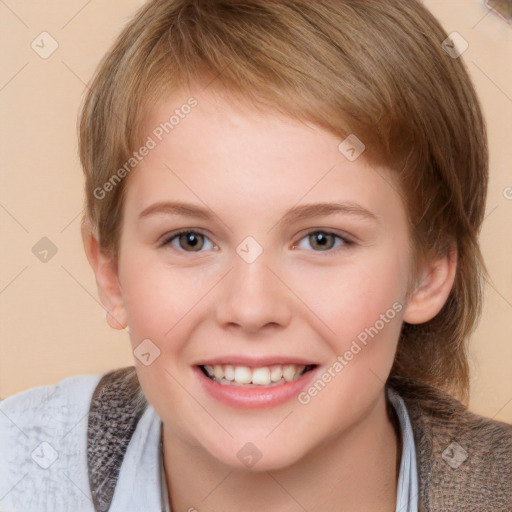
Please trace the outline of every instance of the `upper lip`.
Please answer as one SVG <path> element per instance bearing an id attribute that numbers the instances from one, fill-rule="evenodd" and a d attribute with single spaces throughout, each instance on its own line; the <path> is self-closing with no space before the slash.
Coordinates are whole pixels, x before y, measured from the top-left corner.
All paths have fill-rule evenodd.
<path id="1" fill-rule="evenodd" d="M 224 365 L 229 364 L 235 366 L 260 367 L 276 365 L 281 365 L 294 364 L 299 366 L 315 365 L 319 364 L 299 357 L 291 356 L 270 356 L 252 357 L 240 355 L 234 355 L 230 356 L 219 356 L 214 358 L 201 360 L 194 364 L 197 366 L 202 366 L 207 365 L 211 366 L 218 365 Z"/>

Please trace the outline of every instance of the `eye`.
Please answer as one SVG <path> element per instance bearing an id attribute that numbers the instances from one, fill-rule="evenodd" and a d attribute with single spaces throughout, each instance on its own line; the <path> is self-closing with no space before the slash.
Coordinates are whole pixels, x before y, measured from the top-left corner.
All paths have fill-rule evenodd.
<path id="1" fill-rule="evenodd" d="M 161 246 L 171 245 L 178 250 L 182 252 L 201 252 L 201 249 L 212 250 L 216 247 L 204 233 L 189 229 L 171 233 L 162 242 Z M 328 231 L 318 230 L 309 233 L 300 240 L 299 244 L 292 247 L 305 248 L 300 246 L 300 242 L 306 240 L 316 252 L 335 252 L 339 249 L 347 248 L 355 243 L 337 234 Z M 206 240 L 210 241 L 210 247 L 207 247 Z"/>
<path id="2" fill-rule="evenodd" d="M 197 231 L 191 230 L 183 230 L 175 233 L 171 233 L 162 243 L 162 247 L 169 244 L 183 252 L 201 252 L 201 250 L 205 245 L 205 240 L 210 240 L 207 236 Z M 212 248 L 216 247 L 212 242 Z"/>
<path id="3" fill-rule="evenodd" d="M 301 241 L 306 240 L 315 251 L 316 252 L 336 252 L 336 250 L 348 247 L 354 244 L 353 242 L 341 236 L 331 232 L 319 230 L 308 233 Z M 340 243 L 335 246 L 336 238 Z M 304 248 L 294 244 L 294 247 Z"/>

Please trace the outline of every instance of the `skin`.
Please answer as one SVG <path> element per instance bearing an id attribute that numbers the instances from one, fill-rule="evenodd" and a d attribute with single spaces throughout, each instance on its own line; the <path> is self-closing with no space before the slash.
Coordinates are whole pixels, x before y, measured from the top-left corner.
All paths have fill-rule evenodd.
<path id="1" fill-rule="evenodd" d="M 134 359 L 143 392 L 162 420 L 166 476 L 173 510 L 262 510 L 265 506 L 277 511 L 356 510 L 360 511 L 395 510 L 399 444 L 386 404 L 384 384 L 392 366 L 402 322 L 423 323 L 437 314 L 446 300 L 455 276 L 455 258 L 447 256 L 426 263 L 414 283 L 407 281 L 412 262 L 406 213 L 392 169 L 374 168 L 361 156 L 351 163 L 337 148 L 342 139 L 313 125 L 266 110 L 257 110 L 209 89 L 174 92 L 148 115 L 145 131 L 149 134 L 192 94 L 199 104 L 148 154 L 127 179 L 118 261 L 113 261 L 101 251 L 89 221 L 83 224 L 84 245 L 112 328 L 128 326 L 133 350 L 147 337 L 160 349 L 160 355 L 149 367 Z M 202 391 L 192 373 L 195 362 L 225 354 L 301 356 L 327 369 L 363 330 L 374 324 L 396 302 L 402 309 L 306 406 L 295 399 L 265 410 L 240 410 L 219 403 Z M 321 202 L 354 203 L 374 214 L 375 219 L 344 212 L 278 223 L 292 206 Z M 139 218 L 142 211 L 158 202 L 179 200 L 210 208 L 213 216 L 209 221 L 160 213 Z M 235 250 L 247 236 L 252 236 L 264 251 L 253 263 L 247 263 Z M 249 441 L 261 452 L 261 459 L 249 469 L 236 454 Z M 179 237 L 164 245 L 172 232 L 183 228 L 199 231 L 195 248 Z M 315 243 L 317 231 L 335 233 L 323 247 Z"/>

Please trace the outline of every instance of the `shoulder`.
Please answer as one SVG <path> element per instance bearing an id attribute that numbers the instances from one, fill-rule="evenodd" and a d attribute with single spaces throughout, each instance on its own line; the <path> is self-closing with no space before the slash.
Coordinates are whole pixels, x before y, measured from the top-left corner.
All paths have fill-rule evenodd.
<path id="1" fill-rule="evenodd" d="M 53 385 L 35 387 L 12 396 L 0 402 L 0 429 L 2 441 L 11 436 L 17 439 L 21 436 L 27 437 L 38 431 L 41 435 L 52 436 L 64 433 L 71 427 L 78 426 L 79 422 L 87 413 L 94 390 L 103 375 L 80 375 L 67 378 Z"/>
<path id="2" fill-rule="evenodd" d="M 65 510 L 67 505 L 75 504 L 74 510 L 87 510 L 90 503 L 87 493 L 88 485 L 86 467 L 86 437 L 89 407 L 94 390 L 103 375 L 75 375 L 54 385 L 36 387 L 10 397 L 0 402 L 0 452 L 2 456 L 0 467 L 0 495 L 2 499 L 2 510 Z"/>
<path id="3" fill-rule="evenodd" d="M 10 413 L 34 415 L 36 408 L 40 414 L 42 409 L 53 409 L 57 407 L 58 411 L 52 411 L 65 414 L 70 412 L 66 405 L 71 406 L 76 405 L 82 400 L 90 401 L 93 391 L 103 375 L 99 374 L 92 374 L 90 375 L 79 375 L 66 378 L 53 385 L 41 386 L 35 387 L 19 393 L 0 401 L 0 409 L 5 414 Z"/>
<path id="4" fill-rule="evenodd" d="M 472 413 L 460 402 L 442 391 L 423 384 L 403 379 L 392 379 L 389 384 L 400 394 L 406 404 L 414 434 L 417 457 L 420 499 L 425 511 L 434 510 L 479 510 L 512 511 L 512 425 L 501 422 Z"/>

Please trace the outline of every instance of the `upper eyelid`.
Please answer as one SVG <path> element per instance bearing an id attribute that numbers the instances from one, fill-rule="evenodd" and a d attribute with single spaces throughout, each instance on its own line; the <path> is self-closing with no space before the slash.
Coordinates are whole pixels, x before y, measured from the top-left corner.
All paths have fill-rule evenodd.
<path id="1" fill-rule="evenodd" d="M 182 229 L 175 230 L 167 233 L 161 237 L 162 243 L 168 242 L 173 239 L 182 234 L 191 232 L 203 235 L 211 240 L 211 238 L 208 233 L 203 230 L 199 228 L 184 228 Z"/>

